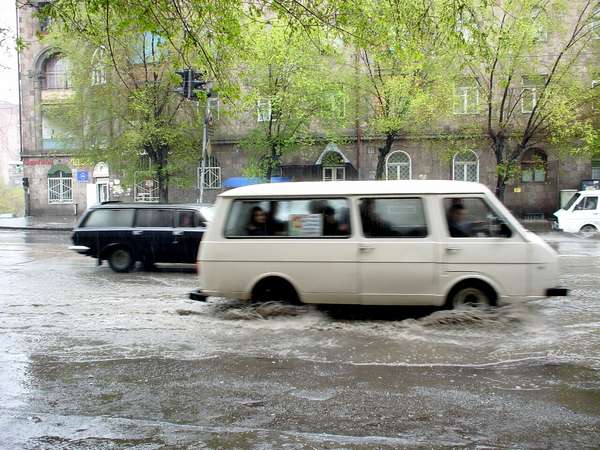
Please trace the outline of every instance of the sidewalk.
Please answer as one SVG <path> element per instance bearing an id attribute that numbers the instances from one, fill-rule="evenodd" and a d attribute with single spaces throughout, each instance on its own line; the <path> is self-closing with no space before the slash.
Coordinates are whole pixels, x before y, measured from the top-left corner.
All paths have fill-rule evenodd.
<path id="1" fill-rule="evenodd" d="M 37 230 L 60 231 L 71 231 L 75 225 L 78 218 L 74 216 L 64 217 L 53 216 L 37 217 L 33 217 L 0 218 L 0 230 Z"/>

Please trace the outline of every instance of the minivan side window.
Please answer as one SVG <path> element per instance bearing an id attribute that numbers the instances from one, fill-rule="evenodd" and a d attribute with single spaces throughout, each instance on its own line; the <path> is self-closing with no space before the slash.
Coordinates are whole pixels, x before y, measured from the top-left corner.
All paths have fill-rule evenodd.
<path id="1" fill-rule="evenodd" d="M 91 212 L 82 227 L 133 227 L 134 209 L 99 209 Z"/>
<path id="2" fill-rule="evenodd" d="M 329 237 L 342 238 L 350 236 L 349 201 L 345 199 L 335 198 L 316 198 L 310 199 L 269 200 L 235 200 L 231 206 L 225 228 L 225 236 L 231 238 L 247 238 L 251 237 L 264 238 L 314 238 Z"/>
<path id="3" fill-rule="evenodd" d="M 359 207 L 363 233 L 366 238 L 421 238 L 426 237 L 428 233 L 422 198 L 361 198 Z"/>
<path id="4" fill-rule="evenodd" d="M 136 216 L 136 227 L 173 227 L 173 210 L 149 209 L 138 209 Z"/>
<path id="5" fill-rule="evenodd" d="M 597 208 L 598 201 L 598 197 L 596 196 L 587 196 L 582 199 L 576 206 L 574 210 L 596 210 Z"/>
<path id="6" fill-rule="evenodd" d="M 478 197 L 466 197 L 464 198 L 445 198 L 444 203 L 448 232 L 451 237 L 458 238 L 502 237 L 507 238 L 513 235 L 511 231 L 502 218 L 501 218 L 488 206 L 482 198 Z"/>

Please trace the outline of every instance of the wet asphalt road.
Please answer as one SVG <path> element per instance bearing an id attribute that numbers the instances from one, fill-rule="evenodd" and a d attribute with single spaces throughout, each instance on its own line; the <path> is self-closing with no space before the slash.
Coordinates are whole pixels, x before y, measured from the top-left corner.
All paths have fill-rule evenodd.
<path id="1" fill-rule="evenodd" d="M 264 320 L 231 320 L 237 304 L 216 299 L 206 304 L 187 300 L 186 294 L 196 286 L 193 272 L 170 268 L 150 273 L 113 274 L 106 266 L 96 267 L 94 260 L 68 252 L 68 233 L 0 231 L 0 448 L 253 448 L 266 449 L 293 448 L 600 448 L 600 241 L 555 234 L 544 235 L 562 254 L 563 276 L 558 282 L 573 288 L 570 298 L 556 298 L 474 314 L 405 310 L 308 309 L 293 317 L 279 316 Z"/>

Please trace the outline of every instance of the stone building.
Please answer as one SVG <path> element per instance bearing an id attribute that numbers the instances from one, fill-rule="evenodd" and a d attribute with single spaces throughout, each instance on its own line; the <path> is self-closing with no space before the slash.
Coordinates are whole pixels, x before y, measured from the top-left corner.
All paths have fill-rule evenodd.
<path id="1" fill-rule="evenodd" d="M 47 108 L 69 94 L 68 63 L 59 50 L 45 47 L 39 38 L 47 25 L 36 17 L 35 1 L 18 9 L 18 34 L 27 44 L 20 56 L 19 73 L 21 101 L 21 127 L 23 174 L 28 191 L 28 204 L 31 215 L 64 215 L 79 214 L 90 204 L 114 198 L 137 201 L 157 201 L 156 188 L 153 180 L 136 180 L 133 186 L 125 187 L 105 163 L 99 162 L 94 166 L 85 166 L 55 137 L 60 134 L 60 123 L 53 123 L 46 113 Z M 469 143 L 470 150 L 450 152 L 443 137 L 445 127 L 427 136 L 410 136 L 397 139 L 386 159 L 384 174 L 387 179 L 451 179 L 482 182 L 493 189 L 495 182 L 495 163 L 487 141 L 482 138 Z M 600 179 L 600 161 L 562 157 L 549 146 L 535 150 L 523 158 L 521 177 L 506 187 L 505 204 L 521 217 L 549 217 L 559 206 L 561 190 L 578 190 L 583 180 Z M 364 130 L 359 127 L 347 130 L 342 144 L 316 138 L 311 146 L 283 159 L 274 174 L 296 181 L 315 180 L 375 179 L 378 149 L 383 144 L 379 138 L 364 138 Z M 240 143 L 241 138 L 252 122 L 264 120 L 263 113 L 249 114 L 249 123 L 239 124 L 219 116 L 219 101 L 213 98 L 215 127 L 211 145 L 212 151 L 205 177 L 203 191 L 205 201 L 211 201 L 224 188 L 226 179 L 241 176 L 248 157 Z M 469 120 L 473 97 L 469 95 L 470 85 L 457 86 L 456 97 L 465 101 L 456 112 L 455 121 L 450 128 L 456 129 L 461 120 Z M 174 186 L 170 188 L 170 202 L 192 202 L 198 200 L 199 188 L 182 189 Z M 189 177 L 198 180 L 198 168 L 190 168 Z"/>

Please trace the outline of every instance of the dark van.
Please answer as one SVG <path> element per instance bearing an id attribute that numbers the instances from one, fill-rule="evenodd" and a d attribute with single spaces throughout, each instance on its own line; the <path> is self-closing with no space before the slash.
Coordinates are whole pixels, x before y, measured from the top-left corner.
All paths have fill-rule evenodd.
<path id="1" fill-rule="evenodd" d="M 200 241 L 208 223 L 211 218 L 212 206 L 196 205 L 150 204 L 125 204 L 110 202 L 89 208 L 75 227 L 72 237 L 73 244 L 70 248 L 78 253 L 97 258 L 100 265 L 106 259 L 111 269 L 117 272 L 129 272 L 138 260 L 147 268 L 153 267 L 154 263 L 195 263 Z"/>

